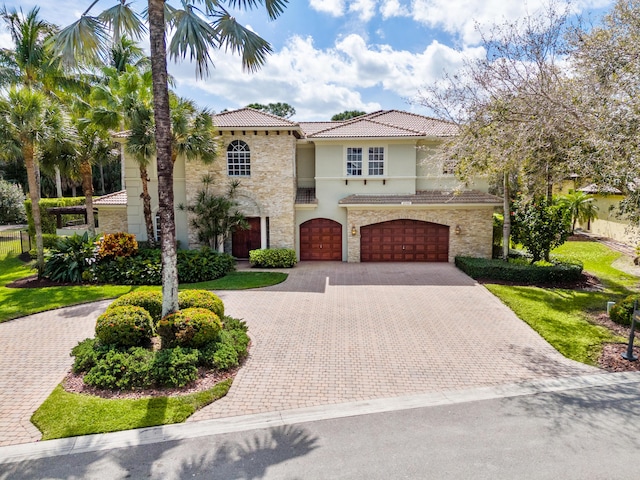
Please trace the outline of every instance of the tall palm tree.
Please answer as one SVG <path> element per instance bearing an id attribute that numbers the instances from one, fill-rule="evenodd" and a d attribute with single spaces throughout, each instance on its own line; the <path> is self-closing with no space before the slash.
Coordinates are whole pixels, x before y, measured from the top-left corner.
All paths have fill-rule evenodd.
<path id="1" fill-rule="evenodd" d="M 258 35 L 237 22 L 234 14 L 227 9 L 251 10 L 259 6 L 264 7 L 270 19 L 276 19 L 286 7 L 288 0 L 181 0 L 182 8 L 173 8 L 164 0 L 148 0 L 147 15 L 148 20 L 153 84 L 156 154 L 161 225 L 163 279 L 162 283 L 163 299 L 163 316 L 176 311 L 178 307 L 177 295 L 178 287 L 173 180 L 173 166 L 171 144 L 171 125 L 168 84 L 166 31 L 170 28 L 174 30 L 169 49 L 171 59 L 185 59 L 188 53 L 190 60 L 195 62 L 198 76 L 202 77 L 208 74 L 208 68 L 211 63 L 210 50 L 223 48 L 241 54 L 243 67 L 249 71 L 254 71 L 264 64 L 266 57 L 272 51 L 270 45 Z M 96 0 L 78 20 L 61 31 L 57 37 L 56 48 L 66 62 L 73 64 L 85 61 L 94 62 L 106 50 L 104 42 L 108 30 L 118 39 L 123 32 L 138 40 L 145 29 L 141 19 L 124 0 L 96 17 L 88 15 Z"/>
<path id="2" fill-rule="evenodd" d="M 559 198 L 559 203 L 564 206 L 570 211 L 572 222 L 572 228 L 571 233 L 573 236 L 577 222 L 584 224 L 588 224 L 598 216 L 598 207 L 593 203 L 594 199 L 591 195 L 581 191 L 570 190 L 568 194 L 564 195 Z"/>
<path id="3" fill-rule="evenodd" d="M 28 178 L 29 194 L 32 204 L 32 215 L 34 223 L 36 236 L 37 262 L 38 273 L 42 272 L 44 264 L 41 217 L 39 204 L 40 193 L 36 171 L 40 152 L 52 138 L 59 136 L 65 129 L 64 119 L 59 110 L 42 92 L 26 87 L 19 88 L 11 87 L 6 94 L 0 98 L 0 151 L 5 155 L 13 155 L 20 154 L 24 160 Z"/>

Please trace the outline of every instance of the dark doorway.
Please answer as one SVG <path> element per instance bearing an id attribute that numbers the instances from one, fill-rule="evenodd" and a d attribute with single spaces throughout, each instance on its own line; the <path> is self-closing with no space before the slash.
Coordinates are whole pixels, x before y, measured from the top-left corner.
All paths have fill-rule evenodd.
<path id="1" fill-rule="evenodd" d="M 249 258 L 249 251 L 261 248 L 260 218 L 256 217 L 247 218 L 250 228 L 247 230 L 241 230 L 239 229 L 232 233 L 232 255 L 237 258 Z"/>

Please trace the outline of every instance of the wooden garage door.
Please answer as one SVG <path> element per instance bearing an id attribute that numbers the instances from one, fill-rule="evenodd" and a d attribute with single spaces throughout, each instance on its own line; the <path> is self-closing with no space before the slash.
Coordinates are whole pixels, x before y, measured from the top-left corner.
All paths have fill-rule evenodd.
<path id="1" fill-rule="evenodd" d="M 361 227 L 361 262 L 448 262 L 449 226 L 414 220 L 394 220 Z"/>
<path id="2" fill-rule="evenodd" d="M 341 224 L 332 220 L 323 218 L 308 220 L 300 225 L 300 260 L 325 260 L 329 261 L 333 260 L 342 261 L 342 228 Z"/>

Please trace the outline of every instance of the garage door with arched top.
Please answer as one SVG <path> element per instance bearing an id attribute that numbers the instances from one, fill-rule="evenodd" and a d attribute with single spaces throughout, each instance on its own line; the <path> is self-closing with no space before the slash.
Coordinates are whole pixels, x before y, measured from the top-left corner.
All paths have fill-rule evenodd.
<path id="1" fill-rule="evenodd" d="M 449 246 L 449 227 L 444 225 L 421 221 L 411 220 L 394 220 L 361 227 L 361 262 L 447 262 Z"/>
<path id="2" fill-rule="evenodd" d="M 300 260 L 313 260 L 342 261 L 342 225 L 335 221 L 324 218 L 316 218 L 300 224 Z"/>

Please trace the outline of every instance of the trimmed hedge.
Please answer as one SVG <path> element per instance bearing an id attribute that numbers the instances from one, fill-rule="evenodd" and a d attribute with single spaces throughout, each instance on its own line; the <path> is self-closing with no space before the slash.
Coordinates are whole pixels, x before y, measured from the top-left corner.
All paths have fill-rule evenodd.
<path id="1" fill-rule="evenodd" d="M 610 318 L 612 321 L 621 325 L 630 326 L 632 322 L 632 317 L 634 308 L 634 304 L 637 300 L 640 308 L 640 295 L 636 294 L 632 294 L 621 300 L 611 307 L 609 314 Z"/>
<path id="2" fill-rule="evenodd" d="M 279 249 L 265 249 L 251 250 L 249 253 L 249 260 L 251 265 L 255 267 L 268 268 L 292 268 L 297 263 L 296 250 L 281 248 Z"/>
<path id="3" fill-rule="evenodd" d="M 39 203 L 41 214 L 41 219 L 42 233 L 51 234 L 56 234 L 56 216 L 47 212 L 47 208 L 58 207 L 80 206 L 85 204 L 85 197 L 64 197 L 60 198 L 45 198 L 40 200 Z M 35 226 L 33 220 L 31 199 L 25 200 L 25 208 L 27 216 L 28 228 L 29 233 L 33 238 L 35 235 Z M 63 221 L 74 218 L 84 218 L 84 215 L 62 215 Z"/>
<path id="4" fill-rule="evenodd" d="M 220 319 L 224 317 L 224 305 L 222 301 L 218 296 L 211 292 L 206 290 L 184 290 L 178 292 L 178 299 L 179 309 L 183 310 L 189 308 L 203 308 L 211 311 L 217 315 Z"/>
<path id="5" fill-rule="evenodd" d="M 109 309 L 97 318 L 95 330 L 96 337 L 102 344 L 109 345 L 115 345 L 124 347 L 143 346 L 149 344 L 150 340 L 153 335 L 153 321 L 150 315 L 145 309 L 135 306 L 120 306 Z"/>
<path id="6" fill-rule="evenodd" d="M 486 259 L 470 257 L 455 257 L 455 264 L 458 268 L 474 279 L 485 279 L 515 282 L 522 284 L 537 284 L 560 283 L 576 281 L 580 279 L 583 268 L 582 264 L 572 263 L 560 263 L 542 266 L 507 262 L 496 259 Z"/>
<path id="7" fill-rule="evenodd" d="M 209 310 L 202 308 L 188 308 L 166 316 L 158 322 L 157 329 L 158 334 L 162 339 L 162 347 L 165 348 L 177 346 L 186 347 L 193 347 L 197 348 L 216 341 L 223 327 L 222 322 L 216 314 Z"/>
<path id="8" fill-rule="evenodd" d="M 162 318 L 162 293 L 158 291 L 136 291 L 124 295 L 116 299 L 109 305 L 108 310 L 123 306 L 134 306 L 143 308 L 149 313 L 155 325 Z"/>

